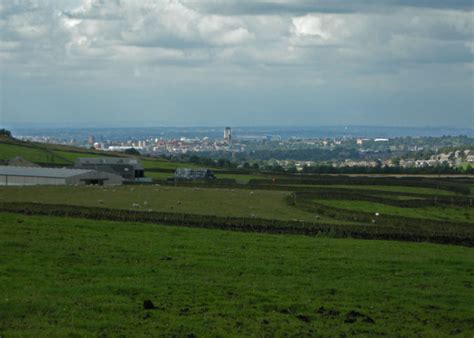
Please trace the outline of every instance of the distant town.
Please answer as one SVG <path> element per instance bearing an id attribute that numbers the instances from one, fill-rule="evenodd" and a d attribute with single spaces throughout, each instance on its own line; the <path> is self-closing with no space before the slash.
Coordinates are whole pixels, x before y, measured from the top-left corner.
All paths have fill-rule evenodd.
<path id="1" fill-rule="evenodd" d="M 464 169 L 474 165 L 474 138 L 465 135 L 449 136 L 427 136 L 359 137 L 352 135 L 339 135 L 332 137 L 291 136 L 275 134 L 249 133 L 235 133 L 231 127 L 223 127 L 219 136 L 218 130 L 212 129 L 208 136 L 202 132 L 198 135 L 190 136 L 189 129 L 181 137 L 178 130 L 171 135 L 140 137 L 109 135 L 110 139 L 100 133 L 89 133 L 87 137 L 67 139 L 57 135 L 40 134 L 32 135 L 19 135 L 19 139 L 35 142 L 70 145 L 106 151 L 134 153 L 154 157 L 166 157 L 176 159 L 187 159 L 197 157 L 229 161 L 237 167 L 250 167 L 262 169 L 279 169 L 292 172 L 300 172 L 311 171 L 311 167 L 323 165 L 338 168 L 427 168 L 440 166 Z"/>

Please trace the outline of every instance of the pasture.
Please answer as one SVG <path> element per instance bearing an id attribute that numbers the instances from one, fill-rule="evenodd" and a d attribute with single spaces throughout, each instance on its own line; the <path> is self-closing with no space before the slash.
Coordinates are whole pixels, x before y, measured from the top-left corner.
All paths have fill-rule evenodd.
<path id="1" fill-rule="evenodd" d="M 472 248 L 444 245 L 346 239 L 316 238 L 304 236 L 245 233 L 133 223 L 45 217 L 0 213 L 0 295 L 0 335 L 5 336 L 189 336 L 291 336 L 373 336 L 377 335 L 418 336 L 472 336 L 474 332 L 473 302 L 474 252 Z M 144 300 L 151 300 L 155 308 L 144 309 Z"/>
<path id="2" fill-rule="evenodd" d="M 218 180 L 214 182 L 188 182 L 175 186 L 168 183 L 109 187 L 91 186 L 58 186 L 0 187 L 0 328 L 0 336 L 169 336 L 186 337 L 219 336 L 449 336 L 469 337 L 474 335 L 474 292 L 474 234 L 473 181 L 468 179 L 358 177 L 309 175 L 278 175 L 229 171 L 214 168 Z M 9 159 L 18 155 L 34 162 L 55 165 L 71 165 L 75 158 L 104 155 L 97 151 L 60 146 L 24 143 L 6 144 L 0 142 L 0 159 Z M 200 166 L 161 159 L 142 158 L 147 176 L 159 181 L 170 177 L 175 168 Z M 144 302 L 150 300 L 154 306 L 144 309 Z"/>
<path id="3" fill-rule="evenodd" d="M 86 217 L 98 219 L 118 219 L 112 217 L 113 210 L 127 210 L 135 213 L 124 215 L 121 219 L 193 226 L 221 228 L 265 232 L 276 232 L 320 234 L 342 237 L 392 239 L 468 245 L 474 245 L 474 210 L 471 196 L 445 195 L 428 195 L 426 188 L 420 188 L 423 193 L 415 193 L 415 187 L 390 187 L 385 191 L 381 185 L 374 189 L 364 189 L 362 184 L 353 189 L 337 186 L 312 187 L 300 192 L 300 186 L 266 186 L 258 185 L 253 187 L 239 184 L 228 187 L 197 184 L 188 186 L 156 185 L 130 185 L 110 187 L 92 186 L 52 186 L 0 187 L 0 202 L 3 210 L 48 215 L 55 215 L 54 211 L 40 205 L 58 205 L 56 215 L 72 215 L 67 206 L 91 208 L 77 212 L 75 217 Z M 31 210 L 29 203 L 37 204 L 36 211 Z M 100 210 L 104 211 L 101 217 Z"/>
<path id="4" fill-rule="evenodd" d="M 290 193 L 283 191 L 248 190 L 242 189 L 192 188 L 167 186 L 149 185 L 147 186 L 127 186 L 109 187 L 87 186 L 78 187 L 64 186 L 0 187 L 0 201 L 7 202 L 30 202 L 102 207 L 116 209 L 128 209 L 146 211 L 157 211 L 221 216 L 250 217 L 284 220 L 301 219 L 310 221 L 316 219 L 313 214 L 302 211 L 287 204 L 286 199 Z"/>

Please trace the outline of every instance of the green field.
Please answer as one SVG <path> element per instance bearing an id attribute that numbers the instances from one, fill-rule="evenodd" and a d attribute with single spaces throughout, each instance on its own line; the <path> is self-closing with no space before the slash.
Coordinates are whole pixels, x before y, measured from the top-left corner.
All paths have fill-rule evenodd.
<path id="1" fill-rule="evenodd" d="M 230 179 L 234 180 L 239 184 L 248 184 L 249 180 L 254 179 L 263 178 L 264 176 L 253 174 L 226 174 L 219 171 L 215 171 L 214 174 L 217 179 Z M 174 176 L 174 173 L 162 172 L 153 172 L 145 170 L 145 175 L 152 178 L 156 180 L 165 180 Z M 190 167 L 183 163 L 180 167 Z M 166 164 L 169 165 L 171 164 Z"/>
<path id="2" fill-rule="evenodd" d="M 173 170 L 177 168 L 200 168 L 204 166 L 190 163 L 173 162 L 159 159 L 142 159 L 141 161 L 145 169 L 145 171 L 148 169 L 171 169 Z M 173 174 L 168 174 L 168 176 L 169 176 Z"/>
<path id="3" fill-rule="evenodd" d="M 308 185 L 299 184 L 295 185 L 284 185 L 292 188 L 293 186 L 300 187 L 315 188 L 336 189 L 343 188 L 341 189 L 360 190 L 372 190 L 376 193 L 381 192 L 409 193 L 419 194 L 436 195 L 455 195 L 455 193 L 450 191 L 438 189 L 430 188 L 419 187 L 401 186 L 403 185 L 397 186 L 371 185 L 360 184 L 348 185 L 333 184 L 323 185 Z"/>
<path id="4" fill-rule="evenodd" d="M 77 158 L 82 157 L 102 157 L 107 156 L 118 157 L 131 157 L 122 153 L 110 152 L 61 145 L 24 142 L 12 139 L 0 139 L 0 160 L 8 160 L 20 156 L 32 162 L 44 164 L 48 163 L 52 165 L 72 165 Z M 178 162 L 174 162 L 159 158 L 138 157 L 146 169 L 175 169 L 181 167 L 201 167 L 203 166 L 190 163 Z M 168 173 L 166 177 L 173 175 Z M 148 176 L 153 178 L 153 175 Z"/>
<path id="5" fill-rule="evenodd" d="M 254 234 L 142 224 L 14 215 L 2 213 L 0 217 L 0 312 L 0 335 L 5 336 L 179 336 L 335 336 L 374 335 L 435 337 L 451 335 L 465 337 L 474 336 L 474 316 L 472 311 L 474 278 L 474 250 L 470 248 L 442 245 L 344 239 L 313 238 L 301 236 Z M 143 310 L 143 300 L 151 300 L 157 308 L 152 310 Z"/>
<path id="6" fill-rule="evenodd" d="M 222 216 L 234 216 L 289 220 L 298 219 L 314 221 L 316 216 L 288 205 L 285 201 L 290 192 L 274 191 L 231 189 L 189 188 L 162 186 L 136 186 L 102 187 L 84 186 L 80 187 L 62 186 L 31 186 L 29 187 L 0 187 L 0 201 L 17 202 L 38 202 L 42 203 L 93 206 L 112 208 L 131 209 L 147 211 L 161 211 Z"/>
<path id="7" fill-rule="evenodd" d="M 1 208 L 18 213 L 0 213 L 0 337 L 79 337 L 133 337 L 137 336 L 208 337 L 399 336 L 443 337 L 447 336 L 474 337 L 474 247 L 474 209 L 469 203 L 469 191 L 458 189 L 460 184 L 433 179 L 423 182 L 429 187 L 415 187 L 410 180 L 401 181 L 399 185 L 379 185 L 380 180 L 348 181 L 348 177 L 330 178 L 332 184 L 278 184 L 278 180 L 296 183 L 311 179 L 280 175 L 274 185 L 266 173 L 241 173 L 213 167 L 217 178 L 236 180 L 223 186 L 188 182 L 186 187 L 163 184 L 110 186 L 48 186 L 0 187 Z M 22 143 L 0 143 L 0 159 L 10 159 L 19 155 L 33 162 L 55 165 L 71 165 L 77 157 L 91 157 L 115 154 L 63 146 Z M 159 180 L 169 178 L 176 167 L 202 167 L 194 164 L 141 157 L 147 176 Z M 151 300 L 156 308 L 147 310 L 142 307 L 145 300 Z M 458 244 L 454 245 L 400 242 L 396 240 Z M 245 186 L 252 179 L 261 180 L 258 187 Z M 37 213 L 69 217 L 26 216 Z M 370 222 L 377 211 L 382 216 L 376 222 Z M 103 221 L 118 215 L 121 222 Z M 324 177 L 314 176 L 312 180 L 324 183 Z M 429 206 L 435 195 L 439 206 Z M 214 228 L 240 230 L 252 232 L 223 231 Z M 392 241 L 372 240 L 368 238 L 388 238 Z M 312 236 L 290 235 L 292 231 Z M 211 227 L 215 229 L 200 229 L 192 227 Z"/>
<path id="8" fill-rule="evenodd" d="M 373 213 L 380 213 L 380 215 L 390 215 L 407 217 L 433 219 L 438 220 L 444 220 L 474 223 L 474 208 L 470 207 L 447 207 L 443 206 L 433 207 L 423 207 L 413 208 L 399 207 L 378 203 L 363 201 L 335 200 L 316 199 L 315 202 L 330 206 L 349 210 Z"/>
<path id="9" fill-rule="evenodd" d="M 33 162 L 43 163 L 60 164 L 68 164 L 69 162 L 64 158 L 53 152 L 48 151 L 45 149 L 34 147 L 28 147 L 19 145 L 15 145 L 3 143 L 0 142 L 0 160 L 7 160 L 15 158 L 17 156 L 21 156 L 26 159 Z"/>
<path id="10" fill-rule="evenodd" d="M 57 150 L 53 150 L 52 152 L 63 158 L 68 160 L 70 164 L 73 164 L 77 158 L 81 158 L 88 157 L 92 158 L 93 157 L 103 157 L 108 155 L 106 154 L 100 154 L 84 152 L 76 152 Z"/>

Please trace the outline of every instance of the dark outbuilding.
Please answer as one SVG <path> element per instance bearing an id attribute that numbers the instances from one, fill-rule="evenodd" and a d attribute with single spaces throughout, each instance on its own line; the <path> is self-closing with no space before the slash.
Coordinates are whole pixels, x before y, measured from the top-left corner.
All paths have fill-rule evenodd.
<path id="1" fill-rule="evenodd" d="M 214 173 L 210 170 L 206 168 L 178 168 L 175 172 L 175 177 L 174 175 L 175 180 L 211 180 L 215 178 Z"/>

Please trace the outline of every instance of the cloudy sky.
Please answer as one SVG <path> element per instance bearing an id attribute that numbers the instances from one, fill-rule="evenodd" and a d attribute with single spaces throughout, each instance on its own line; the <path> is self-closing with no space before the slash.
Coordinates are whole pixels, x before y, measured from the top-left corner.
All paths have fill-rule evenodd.
<path id="1" fill-rule="evenodd" d="M 243 126 L 266 125 L 357 125 L 474 127 L 474 13 L 472 0 L 354 0 L 350 1 L 324 0 L 280 2 L 227 1 L 88 0 L 2 0 L 0 4 L 0 124 L 19 126 L 105 126 L 133 125 L 137 126 L 224 125 Z"/>

